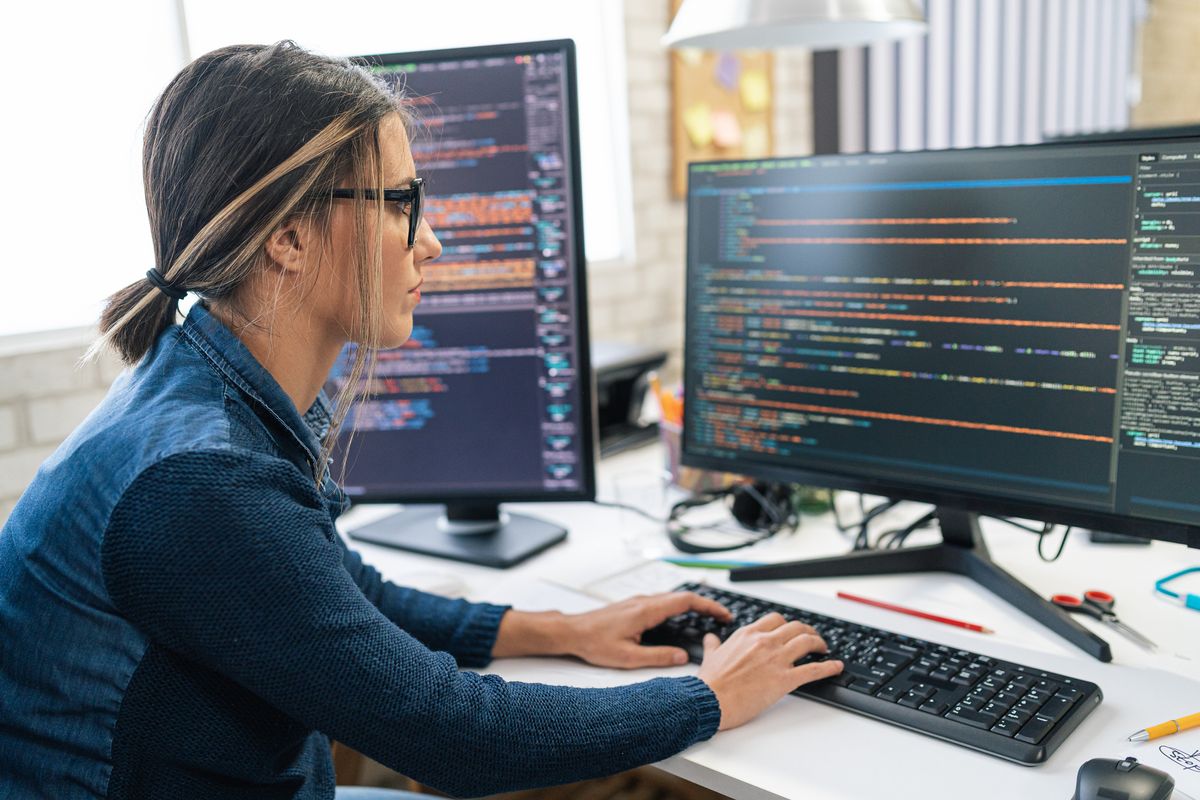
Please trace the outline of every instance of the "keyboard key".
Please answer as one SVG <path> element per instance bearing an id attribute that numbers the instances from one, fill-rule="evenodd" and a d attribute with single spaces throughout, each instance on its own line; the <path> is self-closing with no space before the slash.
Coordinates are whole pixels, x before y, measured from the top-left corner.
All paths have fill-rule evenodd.
<path id="1" fill-rule="evenodd" d="M 1054 721 L 1048 717 L 1037 715 L 1027 722 L 1015 736 L 1016 739 L 1022 741 L 1032 744 L 1039 744 L 1053 726 Z"/>
<path id="2" fill-rule="evenodd" d="M 891 679 L 896 674 L 896 670 L 887 670 L 876 666 L 871 668 L 869 673 L 870 677 L 878 680 L 881 684 Z"/>
<path id="3" fill-rule="evenodd" d="M 1009 711 L 1005 716 L 1005 718 L 1010 719 L 1019 726 L 1024 724 L 1033 717 L 1033 712 L 1025 710 L 1018 710 L 1014 708 Z"/>
<path id="4" fill-rule="evenodd" d="M 967 672 L 963 671 L 958 673 L 951 678 L 952 683 L 963 686 L 969 686 L 975 683 L 976 677 Z"/>
<path id="5" fill-rule="evenodd" d="M 825 682 L 843 687 L 847 687 L 856 679 L 853 675 L 844 671 L 825 680 Z"/>
<path id="6" fill-rule="evenodd" d="M 1044 679 L 1036 682 L 1034 688 L 1047 693 L 1053 696 L 1061 688 L 1060 684 L 1050 680 Z"/>
<path id="7" fill-rule="evenodd" d="M 1074 704 L 1074 701 L 1068 698 L 1056 695 L 1048 700 L 1038 712 L 1038 716 L 1044 716 L 1056 721 L 1064 716 Z"/>
<path id="8" fill-rule="evenodd" d="M 846 688 L 865 694 L 872 694 L 881 684 L 877 681 L 860 678 L 856 678 Z"/>
<path id="9" fill-rule="evenodd" d="M 937 716 L 943 715 L 949 706 L 947 702 L 940 700 L 935 697 L 924 702 L 918 709 L 922 711 Z"/>
<path id="10" fill-rule="evenodd" d="M 992 715 L 999 718 L 1008 712 L 1008 708 L 1000 704 L 991 701 L 982 708 L 983 713 Z"/>
<path id="11" fill-rule="evenodd" d="M 935 683 L 947 687 L 955 685 L 952 679 L 956 673 L 939 668 L 928 675 L 928 680 Z"/>
<path id="12" fill-rule="evenodd" d="M 1021 694 L 1005 691 L 1000 691 L 991 699 L 1004 704 L 1010 708 L 1018 702 L 1021 698 Z"/>
<path id="13" fill-rule="evenodd" d="M 937 667 L 937 663 L 924 659 L 920 659 L 910 668 L 911 672 L 922 677 L 927 677 Z"/>
<path id="14" fill-rule="evenodd" d="M 1002 717 L 991 729 L 991 731 L 1007 737 L 1012 737 L 1020 730 L 1020 725 L 1007 717 Z"/>
<path id="15" fill-rule="evenodd" d="M 1010 682 L 1025 689 L 1032 688 L 1035 682 L 1035 679 L 1029 675 L 1018 674 L 1011 678 Z"/>
<path id="16" fill-rule="evenodd" d="M 985 701 L 992 700 L 995 694 L 994 690 L 982 685 L 977 685 L 968 693 L 968 697 L 977 697 Z"/>
<path id="17" fill-rule="evenodd" d="M 886 686 L 878 692 L 875 696 L 889 702 L 895 702 L 903 695 L 909 691 L 909 684 L 905 681 L 899 681 Z"/>
<path id="18" fill-rule="evenodd" d="M 989 702 L 982 697 L 969 695 L 959 703 L 962 707 L 977 711 L 981 709 Z"/>
<path id="19" fill-rule="evenodd" d="M 875 678 L 871 674 L 871 666 L 857 662 L 845 662 L 845 671 L 849 672 L 857 677 L 868 679 Z"/>
<path id="20" fill-rule="evenodd" d="M 974 711 L 964 707 L 961 704 L 954 707 L 946 716 L 947 719 L 955 720 L 979 729 L 988 730 L 998 722 L 998 717 L 978 711 Z"/>
<path id="21" fill-rule="evenodd" d="M 1033 702 L 1026 698 L 1022 698 L 1013 708 L 1013 710 L 1024 712 L 1028 712 L 1031 715 L 1037 712 L 1041 705 L 1040 703 Z"/>
<path id="22" fill-rule="evenodd" d="M 1035 689 L 1031 689 L 1025 694 L 1025 698 L 1040 705 L 1045 703 L 1050 697 L 1049 693 Z"/>
<path id="23" fill-rule="evenodd" d="M 926 696 L 918 692 L 910 691 L 898 700 L 899 705 L 905 706 L 911 708 L 917 708 L 926 702 Z"/>

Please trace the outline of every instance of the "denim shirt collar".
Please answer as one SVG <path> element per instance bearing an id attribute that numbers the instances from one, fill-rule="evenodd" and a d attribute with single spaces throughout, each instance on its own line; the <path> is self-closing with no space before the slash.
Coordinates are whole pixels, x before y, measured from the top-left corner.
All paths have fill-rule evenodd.
<path id="1" fill-rule="evenodd" d="M 317 463 L 321 449 L 321 441 L 331 425 L 331 405 L 324 391 L 320 392 L 312 405 L 302 416 L 290 398 L 274 378 L 257 360 L 240 340 L 199 301 L 191 308 L 182 326 L 182 334 L 229 380 L 286 429 L 305 452 L 314 476 L 324 474 L 324 468 L 317 472 Z"/>

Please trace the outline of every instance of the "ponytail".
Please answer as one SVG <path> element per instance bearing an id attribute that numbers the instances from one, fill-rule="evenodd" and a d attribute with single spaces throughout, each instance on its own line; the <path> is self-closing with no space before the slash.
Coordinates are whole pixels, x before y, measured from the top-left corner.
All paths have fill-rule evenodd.
<path id="1" fill-rule="evenodd" d="M 115 348 L 124 362 L 130 365 L 137 363 L 151 348 L 161 333 L 175 323 L 178 313 L 178 299 L 169 296 L 158 288 L 146 277 L 123 288 L 109 297 L 100 320 L 101 339 L 93 346 L 93 350 L 106 343 Z"/>

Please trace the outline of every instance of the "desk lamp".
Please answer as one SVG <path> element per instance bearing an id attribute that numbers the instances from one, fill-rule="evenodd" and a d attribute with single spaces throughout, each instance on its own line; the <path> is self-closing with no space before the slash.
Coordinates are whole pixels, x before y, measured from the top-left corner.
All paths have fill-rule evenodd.
<path id="1" fill-rule="evenodd" d="M 927 26 L 923 12 L 915 0 L 685 0 L 661 42 L 671 48 L 736 49 L 758 49 L 795 46 L 819 50 L 905 37 L 925 33 Z"/>

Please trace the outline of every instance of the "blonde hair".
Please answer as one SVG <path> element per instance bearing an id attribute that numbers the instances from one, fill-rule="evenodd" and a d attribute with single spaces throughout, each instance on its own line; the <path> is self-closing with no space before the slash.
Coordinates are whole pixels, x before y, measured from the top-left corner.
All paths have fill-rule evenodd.
<path id="1" fill-rule="evenodd" d="M 324 224 L 329 219 L 331 191 L 340 179 L 376 189 L 374 199 L 356 199 L 354 268 L 358 299 L 355 359 L 334 405 L 333 421 L 313 470 L 318 481 L 363 377 L 372 373 L 382 332 L 382 190 L 384 186 L 379 129 L 385 117 L 396 112 L 409 124 L 400 100 L 364 69 L 345 60 L 316 55 L 287 41 L 268 46 L 244 45 L 222 48 L 196 59 L 176 76 L 157 100 L 147 120 L 143 152 L 143 177 L 157 268 L 169 284 L 236 312 L 238 291 L 261 269 L 267 237 L 287 220 L 304 215 Z M 109 297 L 100 322 L 101 335 L 88 354 L 111 345 L 131 366 L 141 360 L 178 316 L 178 302 L 143 278 Z"/>

